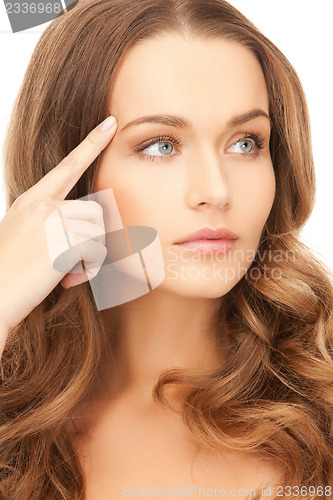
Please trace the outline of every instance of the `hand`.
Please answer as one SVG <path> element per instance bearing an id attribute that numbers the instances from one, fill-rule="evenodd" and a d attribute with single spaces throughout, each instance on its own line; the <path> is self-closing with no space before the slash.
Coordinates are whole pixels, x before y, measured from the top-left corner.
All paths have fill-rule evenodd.
<path id="1" fill-rule="evenodd" d="M 81 246 L 84 262 L 94 269 L 96 275 L 107 254 L 105 243 L 105 232 L 102 207 L 96 201 L 64 200 L 78 180 L 115 135 L 116 124 L 106 130 L 101 130 L 100 125 L 91 131 L 83 141 L 37 183 L 16 199 L 0 223 L 0 260 L 1 264 L 0 281 L 0 323 L 9 330 L 18 324 L 39 304 L 43 301 L 59 282 L 66 288 L 79 284 L 92 278 L 85 273 L 69 273 L 80 261 L 77 251 L 66 257 L 66 269 L 56 270 L 52 265 L 49 246 L 56 246 L 58 240 L 64 237 L 64 227 L 55 223 L 52 242 L 47 238 L 45 221 L 58 210 L 62 213 L 67 228 L 71 233 L 71 242 L 72 246 L 85 240 L 85 244 Z"/>

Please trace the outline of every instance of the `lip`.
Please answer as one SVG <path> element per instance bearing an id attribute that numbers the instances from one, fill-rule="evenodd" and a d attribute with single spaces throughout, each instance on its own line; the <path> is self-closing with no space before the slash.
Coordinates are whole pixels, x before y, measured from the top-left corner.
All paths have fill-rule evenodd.
<path id="1" fill-rule="evenodd" d="M 237 239 L 217 239 L 211 240 L 202 239 L 198 240 L 195 240 L 174 244 L 178 246 L 186 248 L 186 250 L 203 254 L 214 253 L 225 253 L 231 249 L 236 240 Z"/>
<path id="2" fill-rule="evenodd" d="M 183 244 L 191 242 L 198 242 L 204 240 L 206 243 L 215 240 L 234 240 L 238 238 L 237 235 L 227 228 L 223 227 L 218 228 L 210 227 L 203 227 L 186 236 L 182 239 L 174 244 Z"/>

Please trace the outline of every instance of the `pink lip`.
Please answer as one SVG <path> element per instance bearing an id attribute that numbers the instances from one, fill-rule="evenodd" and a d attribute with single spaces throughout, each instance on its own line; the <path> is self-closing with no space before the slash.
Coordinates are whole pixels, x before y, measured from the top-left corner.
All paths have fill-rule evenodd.
<path id="1" fill-rule="evenodd" d="M 226 228 L 222 227 L 218 228 L 208 227 L 203 227 L 186 236 L 181 240 L 175 243 L 178 244 L 182 244 L 195 241 L 197 242 L 201 240 L 205 240 L 206 242 L 212 240 L 234 240 L 238 238 L 237 235 L 230 230 Z"/>
<path id="2" fill-rule="evenodd" d="M 237 239 L 223 239 L 209 240 L 201 239 L 199 240 L 194 240 L 181 243 L 178 243 L 175 245 L 183 247 L 190 251 L 198 252 L 204 254 L 214 252 L 224 253 L 230 250 Z"/>

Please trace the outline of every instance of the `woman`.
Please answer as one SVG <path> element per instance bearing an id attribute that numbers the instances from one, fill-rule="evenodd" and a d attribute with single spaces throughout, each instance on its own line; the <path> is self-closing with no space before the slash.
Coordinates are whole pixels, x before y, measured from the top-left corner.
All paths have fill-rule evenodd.
<path id="1" fill-rule="evenodd" d="M 298 238 L 314 204 L 314 173 L 307 106 L 297 74 L 283 54 L 232 6 L 223 0 L 81 0 L 69 13 L 54 20 L 44 32 L 34 52 L 13 110 L 4 150 L 8 213 L 1 222 L 0 256 L 5 265 L 0 286 L 8 292 L 1 302 L 3 338 L 0 437 L 3 498 L 100 500 L 152 494 L 177 495 L 206 496 L 323 498 L 332 494 L 332 385 L 333 289 L 327 270 Z M 151 226 L 157 230 L 164 259 L 165 279 L 158 287 L 134 300 L 98 312 L 86 273 L 61 273 L 50 266 L 43 222 L 55 209 L 68 208 L 66 222 L 75 233 L 94 239 L 103 224 L 98 206 L 77 199 L 112 187 L 124 226 Z M 222 237 L 219 242 L 192 243 L 203 226 L 211 230 L 198 235 L 204 238 Z M 94 127 L 112 113 L 118 124 L 102 130 Z M 81 260 L 94 261 L 97 246 Z M 232 241 L 225 242 L 220 227 L 227 228 Z M 99 251 L 101 264 L 106 255 Z"/>

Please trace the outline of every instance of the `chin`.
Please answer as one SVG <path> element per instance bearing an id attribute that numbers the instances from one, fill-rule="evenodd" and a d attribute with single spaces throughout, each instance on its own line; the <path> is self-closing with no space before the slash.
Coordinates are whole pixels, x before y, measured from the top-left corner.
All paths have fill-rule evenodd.
<path id="1" fill-rule="evenodd" d="M 221 297 L 226 294 L 235 286 L 237 282 L 232 282 L 230 281 L 226 283 L 219 279 L 212 279 L 208 280 L 200 279 L 175 279 L 171 280 L 166 278 L 162 284 L 158 288 L 183 297 L 200 298 L 208 298 L 215 299 Z"/>

